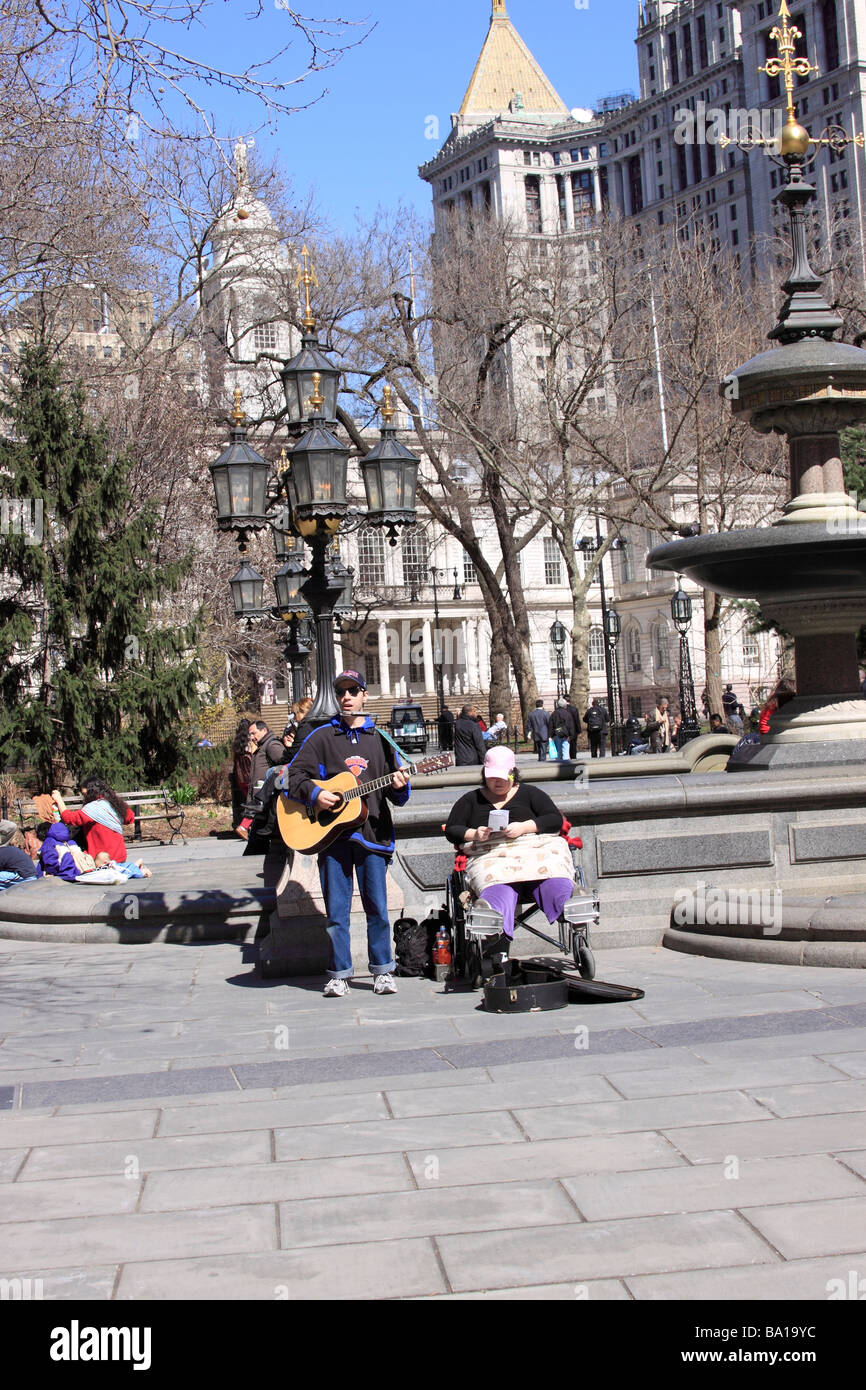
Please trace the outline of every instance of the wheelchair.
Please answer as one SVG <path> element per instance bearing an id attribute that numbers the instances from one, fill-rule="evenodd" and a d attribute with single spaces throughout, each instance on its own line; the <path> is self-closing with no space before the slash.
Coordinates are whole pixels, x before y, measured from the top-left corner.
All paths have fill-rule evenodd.
<path id="1" fill-rule="evenodd" d="M 453 948 L 454 976 L 477 990 L 492 977 L 508 944 L 504 937 L 502 917 L 480 900 L 472 901 L 462 869 L 454 868 L 446 884 L 446 912 L 451 924 Z M 541 940 L 570 956 L 581 977 L 586 980 L 594 980 L 596 967 L 590 943 L 590 928 L 599 925 L 599 904 L 597 898 L 587 893 L 585 875 L 572 849 L 576 878 L 574 895 L 565 905 L 557 924 L 558 940 L 531 924 L 530 919 L 540 910 L 531 898 L 518 909 L 515 919 L 515 932 L 522 927 Z"/>

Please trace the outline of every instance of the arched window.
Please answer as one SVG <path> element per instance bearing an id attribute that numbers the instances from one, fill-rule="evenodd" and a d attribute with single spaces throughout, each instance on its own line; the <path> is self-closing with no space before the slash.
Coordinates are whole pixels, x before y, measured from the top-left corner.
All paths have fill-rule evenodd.
<path id="1" fill-rule="evenodd" d="M 626 645 L 629 670 L 633 672 L 642 671 L 641 638 L 640 630 L 634 625 L 628 628 L 626 635 Z"/>
<path id="2" fill-rule="evenodd" d="M 653 643 L 654 663 L 657 669 L 670 669 L 670 632 L 666 623 L 660 622 L 653 628 Z"/>
<path id="3" fill-rule="evenodd" d="M 589 667 L 590 673 L 605 672 L 605 641 L 604 634 L 601 628 L 593 628 L 590 633 L 588 648 Z"/>

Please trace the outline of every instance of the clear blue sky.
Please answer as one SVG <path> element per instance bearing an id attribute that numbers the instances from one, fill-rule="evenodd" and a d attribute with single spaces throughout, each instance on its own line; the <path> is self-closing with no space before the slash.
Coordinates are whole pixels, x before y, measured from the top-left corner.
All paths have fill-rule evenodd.
<path id="1" fill-rule="evenodd" d="M 417 179 L 417 166 L 431 158 L 450 130 L 450 114 L 459 107 L 487 31 L 491 9 L 490 0 L 310 0 L 308 8 L 318 14 L 338 13 L 348 19 L 374 22 L 377 27 L 360 47 L 348 53 L 336 67 L 298 88 L 298 92 L 329 90 L 316 106 L 281 120 L 275 137 L 263 133 L 258 142 L 266 152 L 276 152 L 300 196 L 314 186 L 320 211 L 340 230 L 352 227 L 357 209 L 362 216 L 399 201 L 429 210 L 429 189 Z M 592 107 L 598 97 L 622 90 L 636 90 L 637 68 L 635 46 L 638 0 L 592 0 L 579 9 L 573 0 L 508 0 L 509 17 L 569 107 Z M 238 67 L 280 46 L 289 21 L 278 0 L 263 0 L 263 13 L 251 22 L 249 0 L 227 0 L 215 8 L 206 31 L 194 30 L 186 45 L 213 61 Z M 227 102 L 215 106 L 222 129 L 238 133 L 257 122 L 252 109 Z M 424 138 L 429 116 L 439 117 L 439 141 Z M 297 60 L 283 59 L 282 73 L 294 74 L 305 51 L 298 43 Z"/>

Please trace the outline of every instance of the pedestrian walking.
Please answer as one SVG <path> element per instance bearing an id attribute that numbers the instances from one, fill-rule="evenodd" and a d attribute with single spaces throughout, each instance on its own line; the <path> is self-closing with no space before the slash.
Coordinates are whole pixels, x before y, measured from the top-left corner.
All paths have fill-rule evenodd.
<path id="1" fill-rule="evenodd" d="M 550 735 L 550 714 L 545 710 L 543 700 L 538 699 L 534 710 L 530 713 L 527 723 L 527 737 L 532 739 L 539 763 L 547 761 Z"/>
<path id="2" fill-rule="evenodd" d="M 608 725 L 607 713 L 599 698 L 594 698 L 583 718 L 583 722 L 586 726 L 592 758 L 606 757 L 606 740 Z"/>
<path id="3" fill-rule="evenodd" d="M 485 753 L 484 740 L 478 723 L 473 714 L 474 706 L 468 704 L 463 706 L 454 726 L 454 749 L 456 766 L 477 765 L 483 764 Z"/>

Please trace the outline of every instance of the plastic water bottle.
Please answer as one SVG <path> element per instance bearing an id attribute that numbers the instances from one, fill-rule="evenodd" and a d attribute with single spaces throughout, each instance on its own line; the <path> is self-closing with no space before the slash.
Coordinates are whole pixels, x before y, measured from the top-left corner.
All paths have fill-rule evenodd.
<path id="1" fill-rule="evenodd" d="M 432 954 L 433 964 L 438 965 L 448 965 L 452 963 L 452 958 L 450 938 L 447 929 L 443 926 L 438 929 L 436 936 Z"/>

